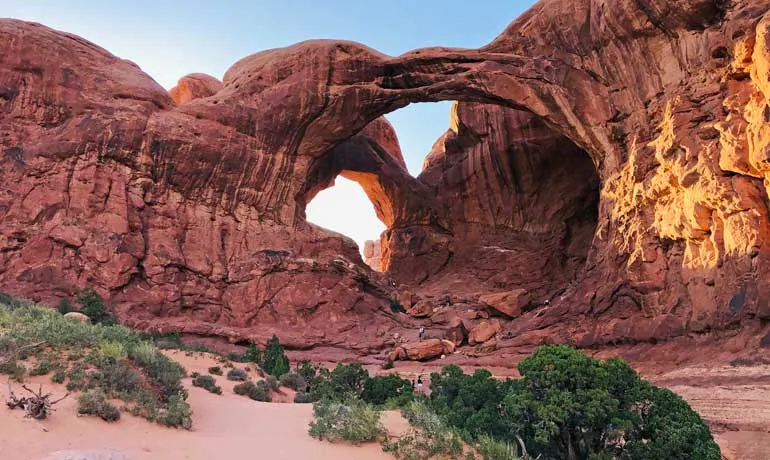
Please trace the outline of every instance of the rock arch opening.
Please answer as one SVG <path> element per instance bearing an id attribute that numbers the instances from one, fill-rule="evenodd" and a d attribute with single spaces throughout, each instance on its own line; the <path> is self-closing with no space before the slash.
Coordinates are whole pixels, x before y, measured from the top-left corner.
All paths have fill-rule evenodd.
<path id="1" fill-rule="evenodd" d="M 524 288 L 540 296 L 547 296 L 574 280 L 585 266 L 596 230 L 601 182 L 595 165 L 586 151 L 531 113 L 495 105 L 475 103 L 458 103 L 453 106 L 450 129 L 438 140 L 427 157 L 418 180 L 431 190 L 442 222 L 451 222 L 445 233 L 420 223 L 386 232 L 390 271 L 398 281 L 435 286 L 436 294 L 454 291 L 454 285 L 466 293 L 476 287 L 479 291 Z"/>
<path id="2" fill-rule="evenodd" d="M 463 292 L 475 286 L 479 291 L 523 288 L 546 296 L 575 280 L 585 265 L 597 227 L 600 181 L 596 166 L 587 152 L 539 117 L 529 112 L 492 104 L 461 102 L 452 104 L 449 129 L 436 141 L 424 160 L 420 174 L 415 178 L 409 174 L 392 126 L 381 116 L 359 133 L 314 160 L 298 208 L 302 210 L 319 191 L 329 187 L 337 176 L 355 181 L 363 188 L 385 228 L 380 239 L 382 261 L 374 264 L 401 283 L 418 284 L 441 291 L 452 290 L 454 285 L 462 285 Z"/>
<path id="3" fill-rule="evenodd" d="M 381 271 L 381 253 L 379 241 L 379 236 L 386 228 L 385 224 L 378 217 L 373 204 L 360 184 L 361 181 L 371 180 L 364 176 L 365 173 L 354 173 L 346 171 L 334 178 L 331 186 L 317 193 L 307 205 L 306 210 L 307 221 L 321 227 L 344 235 L 354 240 L 357 245 L 365 263 L 375 271 Z"/>

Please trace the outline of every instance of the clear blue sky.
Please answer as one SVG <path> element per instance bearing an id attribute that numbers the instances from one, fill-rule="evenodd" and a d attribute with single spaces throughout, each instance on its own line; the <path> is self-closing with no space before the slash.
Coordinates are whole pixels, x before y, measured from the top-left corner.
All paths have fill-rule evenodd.
<path id="1" fill-rule="evenodd" d="M 261 50 L 289 45 L 306 39 L 334 38 L 358 41 L 387 54 L 396 55 L 416 48 L 429 46 L 478 47 L 494 39 L 510 22 L 533 4 L 534 0 L 485 0 L 473 3 L 466 0 L 392 0 L 385 2 L 366 0 L 254 0 L 250 1 L 90 0 L 0 0 L 0 15 L 39 22 L 54 28 L 77 34 L 94 42 L 120 57 L 132 60 L 164 87 L 171 88 L 182 75 L 202 71 L 220 79 L 228 67 L 242 57 Z M 308 216 L 312 221 L 350 236 L 361 245 L 364 240 L 377 238 L 384 227 L 376 219 L 371 205 L 357 185 L 338 178 L 338 185 L 319 194 L 309 207 Z M 387 116 L 396 129 L 410 172 L 417 176 L 423 159 L 436 139 L 448 128 L 449 103 L 414 104 Z M 339 215 L 339 209 L 347 209 L 346 215 Z"/>

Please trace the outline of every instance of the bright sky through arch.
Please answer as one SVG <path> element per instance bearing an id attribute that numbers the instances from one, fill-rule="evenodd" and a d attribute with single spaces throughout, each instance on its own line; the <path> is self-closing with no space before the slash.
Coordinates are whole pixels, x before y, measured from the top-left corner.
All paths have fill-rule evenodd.
<path id="1" fill-rule="evenodd" d="M 431 46 L 476 48 L 490 42 L 513 20 L 533 4 L 533 0 L 487 0 L 473 4 L 465 0 L 391 0 L 385 3 L 362 0 L 259 0 L 255 1 L 149 0 L 120 1 L 116 0 L 0 0 L 1 16 L 40 22 L 53 28 L 80 35 L 120 57 L 133 61 L 163 86 L 170 90 L 181 76 L 199 71 L 221 79 L 228 67 L 241 58 L 265 49 L 285 46 L 308 39 L 328 38 L 358 41 L 389 55 L 398 55 L 416 48 Z M 308 216 L 314 223 L 351 236 L 361 247 L 365 239 L 376 239 L 383 228 L 361 188 L 340 178 L 337 186 L 318 195 L 309 207 Z M 417 176 L 425 156 L 434 142 L 449 126 L 449 102 L 431 104 L 414 104 L 387 116 L 395 128 L 410 172 Z"/>

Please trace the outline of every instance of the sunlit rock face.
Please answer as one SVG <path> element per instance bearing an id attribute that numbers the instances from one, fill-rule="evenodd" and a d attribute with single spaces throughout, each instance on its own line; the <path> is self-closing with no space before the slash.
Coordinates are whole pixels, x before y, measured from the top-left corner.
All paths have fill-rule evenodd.
<path id="1" fill-rule="evenodd" d="M 382 249 L 380 240 L 367 240 L 364 245 L 363 252 L 363 261 L 373 270 L 378 271 L 382 271 Z"/>
<path id="2" fill-rule="evenodd" d="M 751 0 L 615 1 L 611 8 L 594 0 L 543 0 L 509 26 L 495 41 L 475 51 L 431 47 L 392 58 L 353 42 L 311 41 L 246 57 L 232 66 L 221 82 L 199 73 L 184 77 L 170 95 L 135 66 L 79 38 L 38 25 L 12 20 L 0 20 L 0 178 L 0 289 L 52 303 L 90 285 L 110 299 L 122 320 L 138 327 L 261 341 L 278 329 L 284 342 L 296 348 L 330 345 L 366 352 L 393 345 L 394 333 L 412 321 L 390 309 L 395 286 L 433 303 L 433 316 L 470 307 L 485 293 L 525 289 L 532 301 L 518 318 L 505 322 L 501 335 L 511 347 L 559 340 L 585 346 L 656 341 L 687 334 L 740 329 L 757 336 L 770 314 L 768 184 L 770 145 L 770 15 L 765 1 Z M 339 175 L 358 181 L 388 228 L 381 238 L 381 275 L 366 268 L 352 240 L 306 223 L 305 205 Z M 407 173 L 394 131 L 381 116 L 412 102 L 456 100 L 450 127 L 427 156 L 423 172 L 416 179 Z"/>

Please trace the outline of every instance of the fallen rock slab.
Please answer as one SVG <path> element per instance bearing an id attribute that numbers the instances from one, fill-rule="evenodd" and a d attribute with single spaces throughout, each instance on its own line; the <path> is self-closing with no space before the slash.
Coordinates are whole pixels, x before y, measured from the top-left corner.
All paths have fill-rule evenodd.
<path id="1" fill-rule="evenodd" d="M 480 302 L 511 319 L 519 317 L 526 306 L 531 303 L 531 296 L 526 289 L 517 289 L 510 291 L 484 295 L 479 298 Z"/>
<path id="2" fill-rule="evenodd" d="M 421 361 L 436 358 L 445 355 L 453 353 L 455 348 L 453 343 L 447 340 L 435 339 L 429 339 L 419 342 L 411 342 L 400 346 L 396 348 L 389 354 L 388 359 L 392 361 L 405 360 Z"/>
<path id="3" fill-rule="evenodd" d="M 483 321 L 474 327 L 470 332 L 468 339 L 469 345 L 475 345 L 486 342 L 492 338 L 498 333 L 502 331 L 502 326 L 499 320 L 494 319 L 487 321 Z"/>

